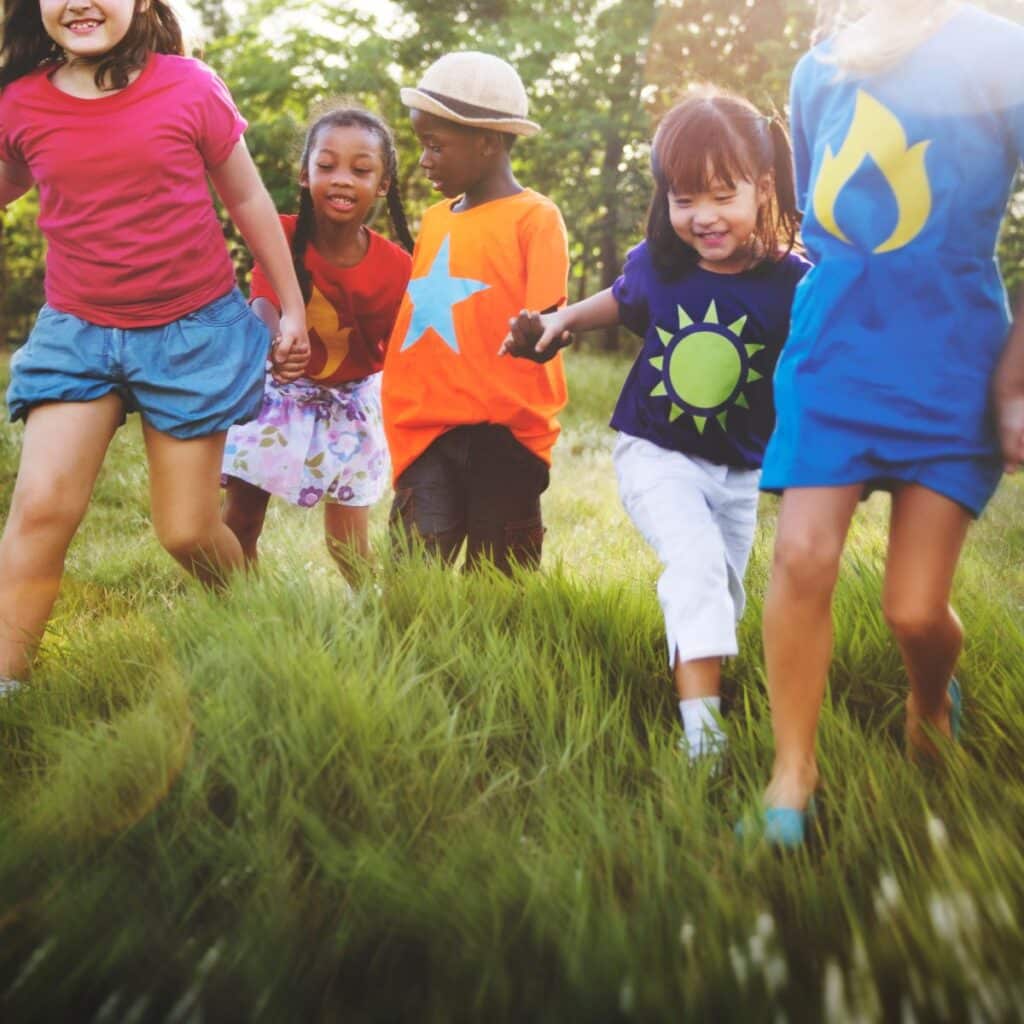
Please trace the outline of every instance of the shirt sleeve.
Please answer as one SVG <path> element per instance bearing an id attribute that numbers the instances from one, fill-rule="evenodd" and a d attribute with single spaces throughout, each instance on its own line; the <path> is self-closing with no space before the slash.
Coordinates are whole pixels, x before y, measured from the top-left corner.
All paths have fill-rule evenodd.
<path id="1" fill-rule="evenodd" d="M 553 203 L 544 203 L 536 208 L 524 221 L 524 237 L 526 273 L 525 306 L 528 310 L 543 311 L 560 306 L 566 302 L 569 264 L 567 232 L 560 212 Z"/>
<path id="2" fill-rule="evenodd" d="M 653 269 L 646 255 L 646 243 L 641 243 L 629 252 L 622 272 L 612 286 L 612 294 L 618 304 L 620 322 L 636 335 L 644 337 L 649 323 L 648 286 L 648 278 Z"/>
<path id="3" fill-rule="evenodd" d="M 226 160 L 247 127 L 247 121 L 240 115 L 224 82 L 210 69 L 200 64 L 206 78 L 203 100 L 200 108 L 197 129 L 197 144 L 207 167 L 216 167 Z"/>
<path id="4" fill-rule="evenodd" d="M 17 148 L 12 137 L 13 119 L 12 104 L 9 100 L 5 102 L 5 95 L 0 91 L 0 162 L 8 164 L 23 164 L 24 160 Z"/>

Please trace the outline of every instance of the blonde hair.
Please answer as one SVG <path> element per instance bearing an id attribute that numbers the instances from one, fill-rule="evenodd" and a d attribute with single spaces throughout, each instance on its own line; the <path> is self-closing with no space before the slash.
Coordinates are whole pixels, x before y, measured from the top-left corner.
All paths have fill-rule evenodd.
<path id="1" fill-rule="evenodd" d="M 819 3 L 819 32 L 835 32 L 834 41 L 830 54 L 822 58 L 837 66 L 841 74 L 867 75 L 883 71 L 894 65 L 940 28 L 960 5 L 956 0 L 833 0 Z"/>

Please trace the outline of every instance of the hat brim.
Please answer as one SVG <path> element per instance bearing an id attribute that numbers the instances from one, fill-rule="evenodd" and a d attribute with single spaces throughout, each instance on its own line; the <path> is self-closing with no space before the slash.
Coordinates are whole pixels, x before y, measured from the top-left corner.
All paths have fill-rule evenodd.
<path id="1" fill-rule="evenodd" d="M 401 101 L 406 107 L 419 110 L 468 127 L 493 130 L 525 137 L 537 134 L 540 130 L 540 125 L 526 119 L 503 115 L 487 116 L 471 116 L 460 113 L 434 97 L 418 89 L 405 87 L 400 90 Z"/>

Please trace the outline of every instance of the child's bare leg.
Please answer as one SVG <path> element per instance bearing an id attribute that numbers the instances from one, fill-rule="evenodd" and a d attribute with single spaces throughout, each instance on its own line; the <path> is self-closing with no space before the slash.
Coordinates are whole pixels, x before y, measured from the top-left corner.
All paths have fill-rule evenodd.
<path id="1" fill-rule="evenodd" d="M 907 484 L 894 494 L 883 604 L 886 619 L 899 645 L 910 683 L 910 694 L 907 705 L 907 743 L 911 751 L 931 756 L 938 753 L 924 726 L 950 738 L 950 703 L 948 689 L 963 642 L 963 629 L 949 602 L 955 570 L 971 518 L 969 512 L 955 502 L 921 486 Z"/>
<path id="2" fill-rule="evenodd" d="M 264 525 L 270 494 L 257 486 L 238 478 L 228 476 L 222 510 L 222 519 L 239 540 L 247 565 L 252 566 L 258 561 L 258 541 Z"/>
<path id="3" fill-rule="evenodd" d="M 342 573 L 350 583 L 358 582 L 360 565 L 368 563 L 371 556 L 369 540 L 369 506 L 346 506 L 333 503 L 324 503 L 324 524 L 327 547 Z"/>
<path id="4" fill-rule="evenodd" d="M 0 677 L 19 678 L 27 673 L 31 651 L 43 633 L 59 589 L 67 548 L 86 510 L 107 448 L 124 414 L 121 400 L 112 394 L 89 403 L 52 403 L 38 406 L 29 413 L 25 428 L 21 459 L 8 518 L 0 544 Z"/>
<path id="5" fill-rule="evenodd" d="M 230 573 L 244 567 L 244 556 L 237 537 L 221 519 L 219 503 L 219 487 L 225 432 L 184 440 L 162 433 L 144 422 L 143 430 L 149 464 L 152 520 L 159 542 L 184 568 L 206 585 L 215 586 L 222 585 Z"/>
<path id="6" fill-rule="evenodd" d="M 707 754 L 720 755 L 726 747 L 726 739 L 720 724 L 721 707 L 720 703 L 721 657 L 708 657 L 684 661 L 676 654 L 673 671 L 684 735 L 680 745 L 687 749 L 692 760 Z"/>
<path id="7" fill-rule="evenodd" d="M 712 657 L 683 661 L 677 655 L 674 666 L 674 678 L 679 700 L 688 700 L 719 696 L 721 676 L 721 657 Z"/>
<path id="8" fill-rule="evenodd" d="M 815 746 L 816 732 L 832 649 L 831 601 L 845 538 L 862 489 L 859 485 L 831 488 L 792 488 L 784 492 L 778 522 L 771 577 L 762 615 L 767 676 L 776 749 L 772 777 L 765 795 L 770 807 L 803 809 L 817 784 Z"/>

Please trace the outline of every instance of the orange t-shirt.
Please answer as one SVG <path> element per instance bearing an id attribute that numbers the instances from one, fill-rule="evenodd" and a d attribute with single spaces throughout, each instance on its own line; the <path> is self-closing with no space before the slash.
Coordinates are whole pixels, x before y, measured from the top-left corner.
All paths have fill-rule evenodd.
<path id="1" fill-rule="evenodd" d="M 545 310 L 562 304 L 567 296 L 568 255 L 566 228 L 557 207 L 546 197 L 528 189 L 462 212 L 452 212 L 453 199 L 436 205 L 425 213 L 413 256 L 412 276 L 396 320 L 385 360 L 382 390 L 384 424 L 396 479 L 438 436 L 459 425 L 489 423 L 507 426 L 521 444 L 548 463 L 560 428 L 555 417 L 568 398 L 561 354 L 544 364 L 497 354 L 511 318 L 522 309 Z"/>

